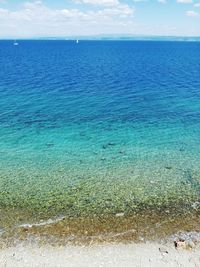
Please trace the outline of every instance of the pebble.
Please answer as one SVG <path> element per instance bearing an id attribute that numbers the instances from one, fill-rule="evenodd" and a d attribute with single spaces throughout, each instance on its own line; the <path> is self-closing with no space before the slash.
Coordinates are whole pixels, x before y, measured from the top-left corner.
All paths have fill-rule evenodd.
<path id="1" fill-rule="evenodd" d="M 191 206 L 193 209 L 198 210 L 196 209 L 200 208 L 200 202 L 196 201 L 198 202 L 194 202 Z"/>
<path id="2" fill-rule="evenodd" d="M 123 217 L 124 215 L 124 213 L 118 213 L 114 216 L 119 217 Z"/>
<path id="3" fill-rule="evenodd" d="M 190 248 L 192 249 L 196 246 L 195 243 L 193 241 L 189 241 L 187 244 L 189 249 Z"/>
<path id="4" fill-rule="evenodd" d="M 187 245 L 185 240 L 181 239 L 174 241 L 174 244 L 176 249 L 180 248 L 184 248 L 185 249 Z"/>
<path id="5" fill-rule="evenodd" d="M 168 254 L 169 253 L 165 247 L 160 247 L 159 250 L 163 255 L 163 253 Z"/>

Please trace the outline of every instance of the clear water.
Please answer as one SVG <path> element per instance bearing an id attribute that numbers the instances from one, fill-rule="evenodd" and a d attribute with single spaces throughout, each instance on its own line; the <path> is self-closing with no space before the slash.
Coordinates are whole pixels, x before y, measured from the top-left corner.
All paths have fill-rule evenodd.
<path id="1" fill-rule="evenodd" d="M 0 41 L 0 189 L 1 227 L 5 227 L 21 223 L 37 221 L 41 219 L 63 216 L 67 218 L 114 216 L 119 213 L 126 217 L 145 212 L 175 216 L 179 214 L 199 214 L 200 186 L 200 44 L 185 42 L 163 42 L 81 41 L 78 45 L 72 41 L 20 41 L 16 48 L 11 41 Z"/>

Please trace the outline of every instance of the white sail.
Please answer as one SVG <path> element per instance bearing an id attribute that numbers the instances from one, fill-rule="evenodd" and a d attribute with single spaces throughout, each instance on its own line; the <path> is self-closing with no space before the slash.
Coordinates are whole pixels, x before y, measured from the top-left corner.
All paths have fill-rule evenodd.
<path id="1" fill-rule="evenodd" d="M 13 44 L 14 46 L 18 46 L 20 44 L 15 40 Z"/>

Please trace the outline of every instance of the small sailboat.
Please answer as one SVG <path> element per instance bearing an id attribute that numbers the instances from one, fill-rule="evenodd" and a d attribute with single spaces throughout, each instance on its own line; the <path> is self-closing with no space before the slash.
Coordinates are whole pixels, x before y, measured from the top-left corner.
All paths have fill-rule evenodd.
<path id="1" fill-rule="evenodd" d="M 77 45 L 79 42 L 78 38 L 76 41 Z"/>
<path id="2" fill-rule="evenodd" d="M 18 46 L 20 44 L 15 40 L 13 44 L 14 46 Z"/>

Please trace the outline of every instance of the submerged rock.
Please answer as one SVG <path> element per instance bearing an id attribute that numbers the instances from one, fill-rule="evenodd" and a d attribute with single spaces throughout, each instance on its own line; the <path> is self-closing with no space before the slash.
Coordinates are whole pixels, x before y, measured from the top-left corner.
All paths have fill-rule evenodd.
<path id="1" fill-rule="evenodd" d="M 110 142 L 109 141 L 108 146 L 114 146 L 117 145 L 113 142 Z"/>
<path id="2" fill-rule="evenodd" d="M 47 142 L 46 147 L 53 147 L 54 145 L 54 143 L 48 143 Z"/>
<path id="3" fill-rule="evenodd" d="M 108 142 L 108 143 L 103 145 L 102 148 L 105 149 L 106 149 L 110 146 L 116 146 L 116 143 L 112 142 Z"/>
<path id="4" fill-rule="evenodd" d="M 165 166 L 165 169 L 170 170 L 173 168 L 170 166 Z"/>

